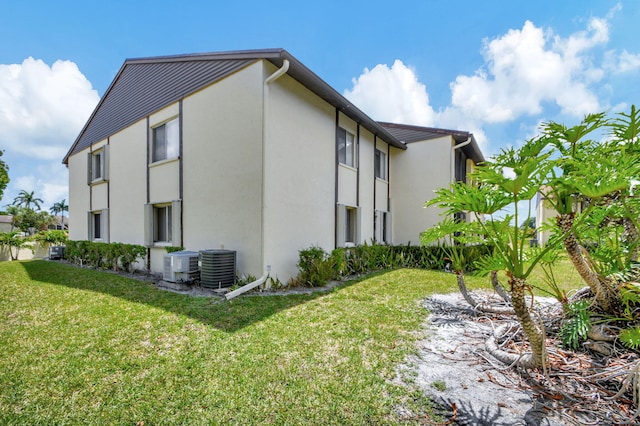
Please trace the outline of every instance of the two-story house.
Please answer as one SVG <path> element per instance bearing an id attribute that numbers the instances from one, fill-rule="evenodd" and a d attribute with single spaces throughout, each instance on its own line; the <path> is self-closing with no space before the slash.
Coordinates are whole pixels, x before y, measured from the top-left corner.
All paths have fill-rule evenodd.
<path id="1" fill-rule="evenodd" d="M 473 163 L 484 160 L 472 135 L 467 133 L 379 123 L 370 118 L 285 50 L 275 49 L 144 58 L 126 60 L 64 159 L 69 169 L 69 215 L 72 221 L 69 239 L 142 244 L 148 247 L 147 268 L 160 273 L 166 246 L 181 246 L 193 251 L 222 247 L 237 251 L 238 272 L 260 276 L 269 265 L 272 274 L 284 281 L 297 274 L 298 250 L 314 245 L 327 249 L 373 241 L 392 244 L 418 242 L 420 232 L 437 221 L 437 212 L 421 207 L 435 188 L 447 185 Z"/>

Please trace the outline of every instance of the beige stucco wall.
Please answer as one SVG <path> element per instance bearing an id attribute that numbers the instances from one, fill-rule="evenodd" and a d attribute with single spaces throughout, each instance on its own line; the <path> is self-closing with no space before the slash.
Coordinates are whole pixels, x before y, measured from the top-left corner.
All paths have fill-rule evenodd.
<path id="1" fill-rule="evenodd" d="M 146 119 L 143 119 L 110 137 L 109 160 L 110 204 L 109 212 L 110 220 L 110 241 L 144 245 L 144 204 L 146 200 L 146 148 L 147 128 Z"/>
<path id="2" fill-rule="evenodd" d="M 392 147 L 391 151 L 390 182 L 392 221 L 392 239 L 394 244 L 420 244 L 420 233 L 441 220 L 440 210 L 434 206 L 427 208 L 423 207 L 424 203 L 433 198 L 435 189 L 450 185 L 452 173 L 451 162 L 451 152 L 453 140 L 449 135 L 435 139 L 410 143 L 406 152 Z"/>
<path id="3" fill-rule="evenodd" d="M 89 211 L 90 199 L 90 190 L 87 184 L 87 154 L 90 149 L 86 149 L 70 157 L 68 161 L 69 179 L 69 221 L 70 225 L 69 230 L 69 239 L 74 240 L 86 240 L 88 237 L 87 222 L 87 212 Z"/>
<path id="4" fill-rule="evenodd" d="M 361 220 L 360 227 L 360 244 L 366 243 L 371 243 L 374 237 L 374 185 L 376 181 L 374 175 L 374 160 L 375 154 L 374 135 L 362 127 L 360 127 L 359 152 L 359 170 L 360 174 L 359 185 L 359 203 Z"/>
<path id="5" fill-rule="evenodd" d="M 335 109 L 288 76 L 283 76 L 270 85 L 268 97 L 268 121 L 265 154 L 265 240 L 265 265 L 272 265 L 272 275 L 284 281 L 297 274 L 298 251 L 314 245 L 329 251 L 334 248 L 335 196 Z M 268 64 L 264 78 L 276 69 Z"/>
<path id="6" fill-rule="evenodd" d="M 237 268 L 242 274 L 262 275 L 261 243 L 262 163 L 262 64 L 258 62 L 183 100 L 183 176 L 184 180 L 183 217 L 184 247 L 189 250 L 224 248 L 237 251 Z"/>

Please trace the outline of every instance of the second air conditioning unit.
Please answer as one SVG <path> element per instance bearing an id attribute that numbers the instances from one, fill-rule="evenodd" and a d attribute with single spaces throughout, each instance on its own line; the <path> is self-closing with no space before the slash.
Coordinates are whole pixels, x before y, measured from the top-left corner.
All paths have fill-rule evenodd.
<path id="1" fill-rule="evenodd" d="M 198 260 L 199 262 L 199 256 L 198 252 L 190 251 L 177 251 L 179 252 L 165 253 L 163 261 L 163 280 L 170 282 L 190 282 L 198 277 L 199 269 Z"/>
<path id="2" fill-rule="evenodd" d="M 212 289 L 219 289 L 233 286 L 235 284 L 236 272 L 236 251 L 220 249 L 216 250 L 209 249 L 200 251 L 201 261 L 201 277 L 200 286 Z"/>

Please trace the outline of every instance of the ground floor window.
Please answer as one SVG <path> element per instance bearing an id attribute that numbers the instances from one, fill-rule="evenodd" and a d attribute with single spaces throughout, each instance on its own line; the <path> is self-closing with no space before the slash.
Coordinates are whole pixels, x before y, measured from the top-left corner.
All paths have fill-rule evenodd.
<path id="1" fill-rule="evenodd" d="M 390 233 L 390 213 L 383 211 L 376 211 L 374 215 L 374 237 L 376 242 L 384 244 L 391 244 Z"/>
<path id="2" fill-rule="evenodd" d="M 357 241 L 356 238 L 357 210 L 356 208 L 348 207 L 346 209 L 345 234 L 345 243 L 351 243 L 355 245 Z"/>
<path id="3" fill-rule="evenodd" d="M 338 204 L 337 209 L 336 243 L 338 247 L 351 246 L 359 244 L 360 240 L 360 208 Z"/>
<path id="4" fill-rule="evenodd" d="M 181 245 L 180 236 L 180 232 L 181 222 L 180 218 L 181 212 L 181 203 L 179 200 L 169 202 L 145 204 L 145 239 L 147 245 Z"/>
<path id="5" fill-rule="evenodd" d="M 162 206 L 154 206 L 153 213 L 153 229 L 154 227 L 153 238 L 154 242 L 172 242 L 172 210 L 171 205 L 164 205 Z"/>
<path id="6" fill-rule="evenodd" d="M 108 242 L 108 212 L 107 208 L 102 210 L 92 211 L 88 213 L 88 239 L 91 241 L 99 241 Z"/>

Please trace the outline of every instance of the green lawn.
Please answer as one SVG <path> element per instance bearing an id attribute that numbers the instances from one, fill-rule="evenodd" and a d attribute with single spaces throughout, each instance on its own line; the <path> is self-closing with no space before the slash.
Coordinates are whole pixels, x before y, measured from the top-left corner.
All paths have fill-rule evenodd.
<path id="1" fill-rule="evenodd" d="M 0 262 L 0 424 L 163 424 L 350 424 L 392 424 L 401 422 L 394 409 L 401 404 L 429 414 L 428 402 L 417 392 L 391 384 L 397 367 L 414 348 L 426 314 L 419 302 L 433 292 L 455 291 L 455 276 L 434 271 L 402 270 L 381 273 L 343 285 L 326 294 L 257 297 L 242 297 L 230 302 L 209 298 L 195 298 L 157 290 L 149 284 L 103 272 L 81 269 L 48 261 Z M 485 287 L 487 278 L 468 277 L 470 288 Z"/>

